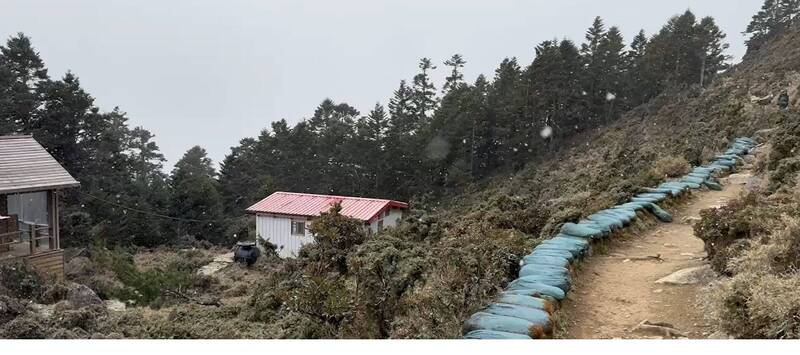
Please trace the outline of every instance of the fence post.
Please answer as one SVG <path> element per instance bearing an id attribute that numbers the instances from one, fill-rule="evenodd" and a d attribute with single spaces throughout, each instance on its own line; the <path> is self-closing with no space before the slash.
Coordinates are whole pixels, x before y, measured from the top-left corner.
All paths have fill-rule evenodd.
<path id="1" fill-rule="evenodd" d="M 33 224 L 29 225 L 29 243 L 30 255 L 31 255 L 35 254 L 35 250 L 36 248 L 35 244 L 37 240 L 37 236 L 36 235 L 37 231 L 35 226 L 36 225 Z"/>

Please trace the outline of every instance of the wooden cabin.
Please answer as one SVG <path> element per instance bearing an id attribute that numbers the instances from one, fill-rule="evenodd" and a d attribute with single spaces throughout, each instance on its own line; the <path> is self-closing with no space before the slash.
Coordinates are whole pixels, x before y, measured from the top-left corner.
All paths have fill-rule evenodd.
<path id="1" fill-rule="evenodd" d="M 59 192 L 64 189 L 78 187 L 79 183 L 31 136 L 15 135 L 13 136 L 0 136 L 0 262 L 5 262 L 21 260 L 29 264 L 43 273 L 58 278 L 63 278 L 64 270 L 64 258 L 63 251 L 60 247 L 59 222 Z"/>

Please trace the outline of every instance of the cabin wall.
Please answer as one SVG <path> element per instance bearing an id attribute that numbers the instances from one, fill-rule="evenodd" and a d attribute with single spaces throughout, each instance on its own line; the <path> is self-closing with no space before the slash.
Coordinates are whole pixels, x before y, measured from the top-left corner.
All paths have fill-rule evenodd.
<path id="1" fill-rule="evenodd" d="M 371 224 L 370 222 L 370 228 L 373 233 L 377 233 L 379 230 L 379 221 L 383 220 L 383 228 L 394 226 L 398 224 L 403 215 L 403 210 L 396 208 L 391 208 L 387 210 L 389 214 L 385 214 L 380 217 L 375 219 Z"/>
<path id="2" fill-rule="evenodd" d="M 308 229 L 309 229 L 311 222 L 308 218 L 302 217 L 294 217 L 274 215 L 256 215 L 256 231 L 258 236 L 277 246 L 277 250 L 279 257 L 296 257 L 301 247 L 306 244 L 314 242 L 313 237 Z M 303 236 L 291 235 L 291 224 L 292 220 L 301 221 L 306 221 L 306 230 Z"/>
<path id="3" fill-rule="evenodd" d="M 31 266 L 42 274 L 60 280 L 64 280 L 64 255 L 63 250 L 53 250 L 51 251 L 41 252 L 24 258 L 25 262 L 26 263 Z"/>

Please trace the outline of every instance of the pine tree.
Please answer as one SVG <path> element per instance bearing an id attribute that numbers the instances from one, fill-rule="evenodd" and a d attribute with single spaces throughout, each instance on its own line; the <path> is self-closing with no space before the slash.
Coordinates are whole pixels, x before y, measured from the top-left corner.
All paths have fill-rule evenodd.
<path id="1" fill-rule="evenodd" d="M 388 168 L 388 157 L 385 156 L 386 142 L 386 137 L 389 126 L 389 118 L 382 104 L 376 103 L 373 109 L 365 116 L 360 119 L 357 124 L 357 142 L 355 147 L 357 152 L 357 159 L 364 163 L 364 167 L 360 177 L 363 183 L 360 183 L 361 191 L 369 191 L 368 195 L 373 196 L 379 196 L 383 194 L 381 187 L 385 185 L 385 175 Z"/>
<path id="2" fill-rule="evenodd" d="M 47 71 L 41 58 L 32 45 L 30 38 L 19 32 L 16 36 L 10 37 L 5 46 L 0 46 L 0 79 L 11 85 L 4 89 L 3 96 L 0 100 L 0 133 L 7 133 L 30 132 L 32 120 L 36 109 L 42 104 L 38 91 L 39 84 L 48 80 Z"/>
<path id="3" fill-rule="evenodd" d="M 606 33 L 605 25 L 601 17 L 597 16 L 594 19 L 591 27 L 586 31 L 585 38 L 586 42 L 581 45 L 581 55 L 590 59 L 598 52 L 598 48 Z"/>
<path id="4" fill-rule="evenodd" d="M 726 36 L 719 28 L 712 17 L 704 17 L 697 26 L 697 39 L 699 42 L 698 46 L 700 47 L 703 54 L 700 75 L 700 85 L 703 86 L 712 79 L 718 72 L 728 69 L 730 65 L 726 62 L 731 58 L 724 51 L 728 49 L 729 45 L 723 42 Z"/>
<path id="5" fill-rule="evenodd" d="M 747 41 L 748 51 L 758 49 L 764 41 L 777 32 L 781 31 L 792 23 L 792 22 L 800 13 L 800 0 L 765 0 L 759 12 L 755 14 L 745 30 L 745 34 L 749 34 L 750 38 Z"/>
<path id="6" fill-rule="evenodd" d="M 607 93 L 607 89 L 603 87 L 605 83 L 605 77 L 607 70 L 605 60 L 605 56 L 601 51 L 607 36 L 604 23 L 600 17 L 596 17 L 592 25 L 586 32 L 585 38 L 586 42 L 582 44 L 580 52 L 583 65 L 585 69 L 582 79 L 582 85 L 586 93 L 586 99 L 589 106 L 589 111 L 593 119 L 599 119 L 603 113 L 605 105 L 605 97 Z"/>
<path id="7" fill-rule="evenodd" d="M 532 128 L 523 117 L 522 110 L 524 106 L 524 98 L 522 94 L 522 71 L 515 58 L 506 58 L 500 64 L 495 73 L 489 93 L 489 115 L 496 122 L 495 126 L 493 148 L 490 152 L 489 162 L 492 169 L 508 164 L 519 161 L 514 157 L 528 150 L 532 135 Z"/>
<path id="8" fill-rule="evenodd" d="M 622 110 L 626 108 L 626 82 L 624 78 L 624 72 L 627 67 L 626 61 L 625 44 L 621 33 L 616 26 L 610 28 L 598 46 L 598 53 L 601 59 L 601 76 L 599 79 L 599 93 L 603 101 L 602 108 L 602 113 L 605 121 L 607 122 L 618 117 Z"/>
<path id="9" fill-rule="evenodd" d="M 180 226 L 179 233 L 191 235 L 199 239 L 222 243 L 231 240 L 223 235 L 221 222 L 222 214 L 222 204 L 217 187 L 216 172 L 204 149 L 196 145 L 188 150 L 176 164 L 170 178 L 170 183 L 174 192 L 170 210 L 171 216 L 185 220 L 177 224 Z"/>
<path id="10" fill-rule="evenodd" d="M 40 83 L 37 90 L 43 103 L 42 109 L 35 114 L 28 123 L 28 131 L 32 132 L 37 141 L 41 144 L 60 162 L 70 171 L 77 174 L 80 168 L 77 164 L 89 157 L 83 156 L 79 145 L 79 139 L 86 118 L 93 106 L 94 99 L 81 88 L 79 79 L 69 71 L 62 80 L 56 81 L 47 80 Z"/>
<path id="11" fill-rule="evenodd" d="M 406 81 L 401 81 L 398 89 L 394 93 L 388 104 L 390 116 L 390 128 L 393 134 L 397 135 L 402 134 L 412 134 L 416 131 L 418 122 L 413 106 L 414 94 L 411 88 L 407 86 Z"/>
<path id="12" fill-rule="evenodd" d="M 454 54 L 451 58 L 444 62 L 446 66 L 451 68 L 450 75 L 446 77 L 445 82 L 443 86 L 442 93 L 445 94 L 449 91 L 455 88 L 459 85 L 463 85 L 463 74 L 460 70 L 465 66 L 466 62 L 460 54 Z"/>
<path id="13" fill-rule="evenodd" d="M 688 9 L 684 14 L 671 18 L 668 22 L 649 43 L 645 58 L 645 64 L 647 71 L 652 78 L 650 82 L 653 89 L 651 96 L 669 86 L 674 85 L 699 85 L 702 79 L 705 83 L 718 72 L 727 68 L 727 56 L 723 54 L 727 46 L 722 42 L 726 36 L 714 23 L 711 18 L 704 19 L 698 24 L 695 17 Z"/>
<path id="14" fill-rule="evenodd" d="M 436 93 L 436 89 L 430 77 L 429 71 L 436 69 L 429 58 L 421 58 L 418 66 L 420 70 L 418 74 L 414 76 L 412 83 L 413 94 L 412 99 L 416 116 L 418 120 L 424 120 L 430 117 L 437 104 Z"/>
<path id="15" fill-rule="evenodd" d="M 635 107 L 645 102 L 650 98 L 649 96 L 654 90 L 650 81 L 650 76 L 647 69 L 645 59 L 649 42 L 645 34 L 644 30 L 640 30 L 638 34 L 633 38 L 630 45 L 630 49 L 627 53 L 626 63 L 627 67 L 625 71 L 627 91 L 625 95 L 628 102 L 628 107 Z"/>

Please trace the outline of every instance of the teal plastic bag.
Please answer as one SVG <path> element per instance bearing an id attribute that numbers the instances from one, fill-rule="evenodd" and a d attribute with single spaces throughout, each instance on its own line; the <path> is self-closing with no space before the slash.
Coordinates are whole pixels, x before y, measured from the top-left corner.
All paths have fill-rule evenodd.
<path id="1" fill-rule="evenodd" d="M 528 282 L 521 285 L 513 286 L 511 285 L 506 289 L 505 293 L 524 295 L 540 298 L 551 298 L 557 301 L 561 301 L 566 297 L 566 293 L 560 288 L 539 282 Z"/>
<path id="2" fill-rule="evenodd" d="M 497 315 L 484 312 L 477 312 L 468 318 L 464 325 L 465 331 L 470 332 L 476 330 L 488 330 L 505 332 L 525 335 L 534 338 L 541 338 L 540 334 L 533 334 L 533 330 L 540 326 L 530 321 L 514 317 Z M 541 333 L 544 334 L 544 329 Z"/>
<path id="3" fill-rule="evenodd" d="M 529 340 L 533 339 L 526 335 L 506 332 L 498 331 L 486 330 L 483 329 L 479 330 L 475 330 L 471 331 L 464 335 L 464 339 L 485 340 L 519 340 L 524 339 Z"/>

